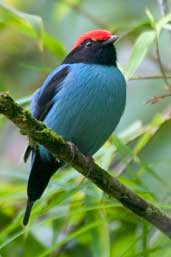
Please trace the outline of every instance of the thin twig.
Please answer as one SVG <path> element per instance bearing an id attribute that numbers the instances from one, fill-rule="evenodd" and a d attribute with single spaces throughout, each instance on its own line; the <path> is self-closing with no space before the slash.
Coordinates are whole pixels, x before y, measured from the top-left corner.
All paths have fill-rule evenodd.
<path id="1" fill-rule="evenodd" d="M 143 218 L 147 221 L 152 224 L 170 238 L 171 238 L 171 219 L 159 209 L 149 202 L 144 199 L 121 183 L 114 177 L 95 163 L 94 164 L 93 159 L 88 158 L 78 151 L 77 147 L 71 149 L 71 144 L 67 143 L 62 137 L 58 135 L 54 132 L 46 127 L 43 123 L 34 119 L 29 111 L 25 110 L 12 99 L 9 95 L 5 93 L 0 93 L 0 113 L 4 115 L 9 119 L 20 129 L 21 133 L 28 136 L 34 141 L 40 144 L 45 146 L 55 157 L 71 165 L 83 175 L 89 179 L 99 187 L 103 191 L 113 198 L 117 199 L 121 204 L 130 210 L 134 213 Z"/>
<path id="2" fill-rule="evenodd" d="M 109 26 L 98 18 L 93 15 L 92 15 L 84 9 L 80 7 L 80 4 L 75 4 L 72 2 L 65 0 L 62 2 L 65 4 L 66 4 L 71 8 L 77 12 L 82 14 L 82 15 L 88 19 L 93 23 L 99 27 L 101 28 L 108 29 L 109 29 Z"/>
<path id="3" fill-rule="evenodd" d="M 156 50 L 158 62 L 160 69 L 161 72 L 163 76 L 163 78 L 166 84 L 169 88 L 170 94 L 171 92 L 171 85 L 170 85 L 166 75 L 164 67 L 162 63 L 160 53 L 159 42 L 157 34 L 157 30 L 156 32 Z M 158 0 L 159 5 L 161 14 L 163 16 L 167 15 L 169 12 L 169 5 L 167 0 Z"/>
<path id="4" fill-rule="evenodd" d="M 129 79 L 130 80 L 146 80 L 149 79 L 147 80 L 152 79 L 163 79 L 163 75 L 157 74 L 155 75 L 141 75 L 135 76 Z M 171 75 L 170 74 L 166 74 L 166 78 L 169 79 L 171 78 Z"/>
<path id="5" fill-rule="evenodd" d="M 159 96 L 154 96 L 146 101 L 145 103 L 147 104 L 151 103 L 149 104 L 155 104 L 159 102 L 165 98 L 170 97 L 171 97 L 171 93 L 165 93 L 167 94 L 157 95 Z"/>
<path id="6" fill-rule="evenodd" d="M 156 33 L 156 50 L 158 62 L 160 69 L 161 72 L 165 83 L 167 85 L 165 86 L 170 86 L 168 81 L 167 76 L 165 72 L 164 67 L 163 67 L 160 54 L 159 43 L 157 35 L 157 31 Z"/>
<path id="7" fill-rule="evenodd" d="M 158 0 L 158 2 L 160 9 L 161 15 L 164 16 L 168 14 L 169 10 L 169 5 L 167 0 Z"/>

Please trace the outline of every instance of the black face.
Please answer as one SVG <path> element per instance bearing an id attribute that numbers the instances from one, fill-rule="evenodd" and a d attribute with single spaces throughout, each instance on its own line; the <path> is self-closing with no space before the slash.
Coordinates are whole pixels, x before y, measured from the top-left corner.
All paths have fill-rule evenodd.
<path id="1" fill-rule="evenodd" d="M 100 41 L 86 40 L 80 46 L 75 49 L 72 50 L 66 57 L 63 63 L 65 64 L 78 63 L 98 64 L 107 65 L 115 65 L 116 67 L 116 59 L 117 59 L 115 47 L 114 47 L 113 43 L 111 43 L 104 45 L 103 44 L 104 41 Z"/>

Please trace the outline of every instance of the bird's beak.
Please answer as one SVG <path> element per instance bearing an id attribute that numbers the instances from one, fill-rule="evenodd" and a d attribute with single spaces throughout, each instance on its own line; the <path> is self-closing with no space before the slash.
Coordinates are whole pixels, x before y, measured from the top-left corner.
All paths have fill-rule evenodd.
<path id="1" fill-rule="evenodd" d="M 119 36 L 117 35 L 112 35 L 110 38 L 103 42 L 103 45 L 113 44 L 117 39 L 118 41 Z"/>

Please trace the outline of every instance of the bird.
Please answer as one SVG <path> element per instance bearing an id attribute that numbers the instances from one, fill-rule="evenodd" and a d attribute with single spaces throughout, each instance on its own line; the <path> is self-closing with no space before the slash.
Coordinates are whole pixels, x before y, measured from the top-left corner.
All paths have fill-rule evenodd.
<path id="1" fill-rule="evenodd" d="M 45 80 L 41 87 L 34 92 L 31 102 L 31 114 L 38 120 L 44 122 L 45 125 L 61 136 L 67 141 L 72 142 L 84 155 L 91 156 L 97 152 L 113 132 L 120 120 L 125 108 L 126 100 L 126 82 L 124 76 L 117 66 L 117 56 L 115 43 L 119 37 L 115 33 L 114 35 L 109 31 L 101 29 L 85 32 L 77 39 L 72 48 L 61 64 L 52 71 Z M 23 225 L 27 225 L 34 202 L 41 197 L 48 184 L 50 179 L 55 172 L 65 164 L 64 162 L 55 158 L 43 145 L 39 145 L 35 149 L 29 144 L 24 157 L 25 163 L 31 154 L 31 169 L 28 181 L 27 190 L 27 204 L 23 221 Z"/>

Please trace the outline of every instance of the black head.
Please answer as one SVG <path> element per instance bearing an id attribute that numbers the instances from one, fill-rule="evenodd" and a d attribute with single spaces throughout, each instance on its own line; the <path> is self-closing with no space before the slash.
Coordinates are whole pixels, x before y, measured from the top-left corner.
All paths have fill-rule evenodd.
<path id="1" fill-rule="evenodd" d="M 90 33 L 92 33 L 91 31 L 83 36 L 76 42 L 75 46 L 71 52 L 67 55 L 63 63 L 65 64 L 80 63 L 94 64 L 109 65 L 115 65 L 116 67 L 116 63 L 117 57 L 115 48 L 113 44 L 117 39 L 118 38 L 116 35 L 112 36 L 110 32 L 110 36 L 109 36 L 102 40 L 103 39 L 98 40 L 98 37 L 94 38 L 87 38 Z"/>

